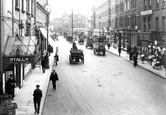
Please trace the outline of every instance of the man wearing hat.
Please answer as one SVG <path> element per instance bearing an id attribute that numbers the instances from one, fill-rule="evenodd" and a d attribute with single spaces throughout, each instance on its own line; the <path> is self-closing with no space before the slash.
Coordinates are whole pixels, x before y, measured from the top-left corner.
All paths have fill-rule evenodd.
<path id="1" fill-rule="evenodd" d="M 39 89 L 40 85 L 36 85 L 36 89 L 34 91 L 33 95 L 34 99 L 33 97 L 34 103 L 35 113 L 39 114 L 40 108 L 40 103 L 42 96 L 42 91 Z"/>

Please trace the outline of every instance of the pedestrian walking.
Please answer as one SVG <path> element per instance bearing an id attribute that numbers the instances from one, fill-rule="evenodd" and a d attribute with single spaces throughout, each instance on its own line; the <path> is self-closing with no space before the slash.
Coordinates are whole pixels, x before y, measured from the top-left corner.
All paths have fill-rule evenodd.
<path id="1" fill-rule="evenodd" d="M 53 89 L 56 90 L 56 81 L 60 80 L 59 79 L 57 74 L 55 70 L 54 69 L 50 76 L 50 80 L 52 81 Z"/>
<path id="2" fill-rule="evenodd" d="M 111 46 L 109 42 L 107 44 L 108 49 L 110 49 L 110 45 Z"/>
<path id="3" fill-rule="evenodd" d="M 15 80 L 12 74 L 8 75 L 11 77 L 7 80 L 6 87 L 6 92 L 10 95 L 12 96 L 12 100 L 14 100 L 14 95 L 15 97 L 14 93 L 15 94 L 14 90 L 16 81 Z"/>
<path id="4" fill-rule="evenodd" d="M 119 58 L 121 53 L 121 48 L 118 48 Z"/>
<path id="5" fill-rule="evenodd" d="M 46 59 L 43 57 L 41 61 L 42 71 L 44 73 L 45 73 L 46 65 Z"/>
<path id="6" fill-rule="evenodd" d="M 137 65 L 138 52 L 135 52 L 133 55 L 133 59 L 134 63 L 133 64 L 135 68 Z"/>
<path id="7" fill-rule="evenodd" d="M 141 60 L 143 65 L 145 58 L 145 53 L 144 51 L 141 55 Z"/>
<path id="8" fill-rule="evenodd" d="M 56 67 L 57 65 L 58 60 L 59 62 L 59 57 L 57 53 L 55 53 L 54 59 Z"/>
<path id="9" fill-rule="evenodd" d="M 33 97 L 34 103 L 34 105 L 35 113 L 39 114 L 40 110 L 40 104 L 42 96 L 42 91 L 39 89 L 40 85 L 36 85 L 36 89 L 34 91 L 33 95 L 34 99 Z"/>

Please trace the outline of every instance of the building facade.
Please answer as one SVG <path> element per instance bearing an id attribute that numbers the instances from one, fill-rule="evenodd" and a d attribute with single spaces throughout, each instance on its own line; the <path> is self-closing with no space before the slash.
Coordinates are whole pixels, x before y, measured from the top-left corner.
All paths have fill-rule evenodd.
<path id="1" fill-rule="evenodd" d="M 103 0 L 96 0 L 95 9 L 94 7 L 93 16 L 96 18 L 92 21 L 96 24 L 94 29 L 98 29 L 100 28 L 99 24 L 99 17 L 103 20 L 107 20 L 107 23 L 101 24 L 101 28 L 109 28 L 106 30 L 110 31 L 110 35 L 114 41 L 116 41 L 117 45 L 122 48 L 123 50 L 127 50 L 130 46 L 131 47 L 137 46 L 140 51 L 145 51 L 148 53 L 154 53 L 153 51 L 153 47 L 160 47 L 164 48 L 166 47 L 165 43 L 166 37 L 165 39 L 166 17 L 166 1 L 164 0 Z M 100 20 L 102 22 L 100 23 L 104 22 Z M 119 45 L 120 42 L 120 46 Z"/>
<path id="2" fill-rule="evenodd" d="M 38 27 L 43 26 L 43 22 L 47 22 L 46 15 L 46 11 L 44 7 L 44 4 L 46 4 L 46 0 L 42 0 L 38 1 L 34 0 L 14 0 L 10 1 L 6 0 L 2 0 L 1 3 L 1 39 L 1 49 L 1 53 L 0 51 L 2 57 L 1 60 L 4 63 L 0 63 L 3 69 L 0 78 L 1 87 L 0 94 L 4 94 L 5 92 L 5 84 L 9 76 L 9 74 L 13 74 L 15 81 L 16 79 L 16 94 L 20 87 L 22 87 L 25 77 L 31 69 L 33 69 L 36 64 L 40 61 L 41 57 L 42 49 L 41 51 L 42 41 L 43 41 L 40 35 L 38 34 L 40 33 Z"/>

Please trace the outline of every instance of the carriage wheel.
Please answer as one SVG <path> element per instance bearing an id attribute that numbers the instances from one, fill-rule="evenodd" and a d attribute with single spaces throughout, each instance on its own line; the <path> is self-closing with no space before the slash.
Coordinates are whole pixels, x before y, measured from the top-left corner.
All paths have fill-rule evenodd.
<path id="1" fill-rule="evenodd" d="M 84 59 L 80 60 L 82 61 L 82 64 L 84 64 Z"/>

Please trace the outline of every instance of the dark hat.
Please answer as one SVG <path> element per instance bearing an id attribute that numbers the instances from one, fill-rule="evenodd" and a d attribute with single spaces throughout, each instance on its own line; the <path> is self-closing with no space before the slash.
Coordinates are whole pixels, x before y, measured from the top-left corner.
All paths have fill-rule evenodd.
<path id="1" fill-rule="evenodd" d="M 40 85 L 36 85 L 36 87 L 40 87 Z"/>

